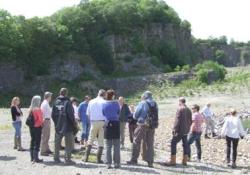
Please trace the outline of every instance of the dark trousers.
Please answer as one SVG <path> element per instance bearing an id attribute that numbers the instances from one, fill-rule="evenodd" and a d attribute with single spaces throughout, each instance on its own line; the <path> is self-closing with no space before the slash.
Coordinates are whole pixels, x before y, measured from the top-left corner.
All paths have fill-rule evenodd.
<path id="1" fill-rule="evenodd" d="M 149 163 L 153 163 L 154 161 L 154 141 L 155 129 L 150 129 L 148 126 L 144 125 L 138 125 L 136 129 L 135 129 L 133 142 L 132 157 L 131 161 L 137 161 L 138 158 L 140 153 L 140 151 L 142 139 L 145 144 L 145 149 L 143 153 L 144 156 L 143 156 L 145 160 Z"/>
<path id="2" fill-rule="evenodd" d="M 236 162 L 237 152 L 237 150 L 239 139 L 237 139 L 226 136 L 227 152 L 227 159 L 228 163 L 230 160 L 231 150 L 231 146 L 233 149 L 233 162 Z"/>
<path id="3" fill-rule="evenodd" d="M 184 155 L 188 155 L 188 148 L 187 135 L 181 135 L 183 136 L 176 135 L 178 136 L 174 136 L 172 137 L 171 146 L 171 155 L 176 155 L 176 150 L 177 144 L 180 143 L 178 142 L 182 140 L 183 145 Z"/>
<path id="4" fill-rule="evenodd" d="M 39 152 L 40 150 L 41 137 L 42 133 L 42 127 L 30 127 L 30 132 L 31 138 L 30 149 L 31 151 L 35 151 Z"/>
<path id="5" fill-rule="evenodd" d="M 137 126 L 137 124 L 129 124 L 129 134 L 130 142 L 133 143 L 134 133 Z"/>
<path id="6" fill-rule="evenodd" d="M 189 135 L 188 142 L 188 156 L 191 157 L 191 149 L 190 147 L 193 142 L 195 142 L 195 144 L 197 151 L 197 157 L 200 161 L 201 160 L 201 156 L 202 152 L 201 147 L 201 140 L 200 142 L 201 134 L 203 133 L 199 132 L 193 132 Z"/>

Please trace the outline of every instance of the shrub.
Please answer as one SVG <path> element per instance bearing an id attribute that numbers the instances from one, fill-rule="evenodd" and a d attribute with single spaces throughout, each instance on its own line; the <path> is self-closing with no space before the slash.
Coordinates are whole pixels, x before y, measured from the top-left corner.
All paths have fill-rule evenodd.
<path id="1" fill-rule="evenodd" d="M 191 69 L 190 65 L 185 65 L 182 67 L 182 71 L 185 72 L 190 72 L 191 70 Z"/>
<path id="2" fill-rule="evenodd" d="M 196 79 L 201 82 L 204 83 L 209 83 L 209 76 L 208 78 L 209 72 L 213 72 L 216 76 L 217 77 L 217 81 L 220 80 L 224 80 L 226 73 L 227 73 L 225 68 L 224 66 L 217 63 L 217 62 L 210 61 L 206 61 L 201 64 L 197 64 L 195 67 Z"/>
<path id="3" fill-rule="evenodd" d="M 174 70 L 176 72 L 180 72 L 181 70 L 181 66 L 177 65 Z"/>

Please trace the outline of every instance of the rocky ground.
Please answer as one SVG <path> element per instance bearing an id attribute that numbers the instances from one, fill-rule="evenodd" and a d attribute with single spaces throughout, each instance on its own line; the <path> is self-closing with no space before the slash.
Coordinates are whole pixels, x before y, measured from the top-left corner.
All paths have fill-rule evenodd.
<path id="1" fill-rule="evenodd" d="M 177 99 L 167 99 L 159 102 L 160 114 L 160 125 L 156 132 L 155 144 L 156 148 L 155 168 L 148 168 L 143 161 L 139 161 L 140 166 L 128 166 L 124 163 L 130 158 L 130 143 L 126 142 L 126 149 L 121 152 L 122 164 L 122 168 L 117 170 L 113 169 L 107 170 L 104 165 L 98 165 L 94 163 L 85 163 L 81 162 L 81 155 L 78 154 L 74 155 L 74 160 L 78 163 L 74 166 L 65 166 L 62 164 L 56 166 L 53 162 L 53 157 L 43 157 L 45 163 L 39 164 L 33 164 L 28 160 L 30 160 L 28 152 L 18 152 L 12 149 L 13 145 L 13 130 L 11 124 L 11 119 L 9 111 L 5 109 L 0 110 L 0 175 L 25 175 L 29 174 L 40 175 L 54 174 L 61 175 L 74 175 L 79 174 L 83 175 L 88 174 L 147 174 L 250 174 L 250 142 L 246 139 L 240 141 L 238 150 L 239 154 L 237 163 L 239 167 L 234 170 L 225 166 L 225 139 L 210 139 L 208 140 L 202 139 L 202 144 L 203 154 L 201 163 L 195 163 L 195 151 L 193 151 L 192 162 L 189 163 L 187 167 L 183 167 L 181 164 L 182 147 L 181 142 L 178 146 L 178 152 L 177 159 L 178 163 L 177 167 L 165 167 L 161 166 L 161 163 L 169 158 L 170 153 L 169 142 L 171 138 L 171 129 L 177 104 Z M 250 100 L 243 95 L 231 96 L 223 95 L 225 96 L 209 96 L 201 98 L 199 97 L 187 98 L 189 105 L 196 103 L 203 105 L 207 102 L 211 102 L 216 113 L 220 116 L 222 116 L 232 107 L 236 108 L 237 110 L 250 109 Z M 23 139 L 24 147 L 28 149 L 30 139 L 27 127 L 23 125 Z M 53 148 L 53 138 L 52 136 L 51 145 Z"/>

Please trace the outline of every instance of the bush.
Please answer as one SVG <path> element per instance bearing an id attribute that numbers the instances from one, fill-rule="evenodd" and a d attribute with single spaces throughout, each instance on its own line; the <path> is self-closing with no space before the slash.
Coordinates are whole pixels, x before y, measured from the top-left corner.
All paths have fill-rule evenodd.
<path id="1" fill-rule="evenodd" d="M 190 72 L 191 70 L 191 69 L 190 65 L 185 65 L 182 67 L 182 71 L 185 72 Z"/>
<path id="2" fill-rule="evenodd" d="M 176 72 L 180 72 L 181 70 L 181 66 L 177 65 L 174 70 Z"/>
<path id="3" fill-rule="evenodd" d="M 224 66 L 217 63 L 218 62 L 209 61 L 205 61 L 204 63 L 196 65 L 194 71 L 195 69 L 196 79 L 199 81 L 203 83 L 209 83 L 209 76 L 208 78 L 209 72 L 213 72 L 216 75 L 217 81 L 222 80 L 224 80 L 226 73 L 227 73 L 225 68 Z"/>

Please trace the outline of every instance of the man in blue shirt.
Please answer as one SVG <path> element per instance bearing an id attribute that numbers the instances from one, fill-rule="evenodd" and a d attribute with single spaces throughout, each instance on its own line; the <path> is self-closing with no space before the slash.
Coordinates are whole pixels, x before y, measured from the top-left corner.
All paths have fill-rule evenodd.
<path id="1" fill-rule="evenodd" d="M 89 101 L 91 100 L 90 96 L 85 96 L 84 101 L 81 103 L 80 104 L 78 110 L 78 114 L 80 119 L 82 123 L 82 131 L 81 140 L 81 144 L 83 144 L 83 145 L 87 143 L 90 129 L 90 121 L 86 113 Z"/>

